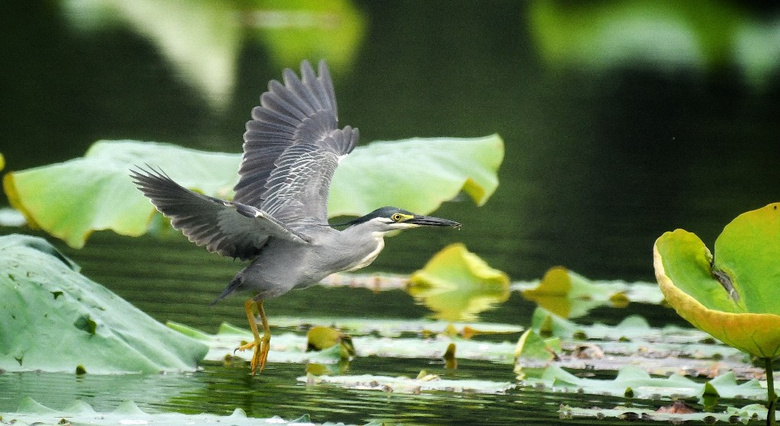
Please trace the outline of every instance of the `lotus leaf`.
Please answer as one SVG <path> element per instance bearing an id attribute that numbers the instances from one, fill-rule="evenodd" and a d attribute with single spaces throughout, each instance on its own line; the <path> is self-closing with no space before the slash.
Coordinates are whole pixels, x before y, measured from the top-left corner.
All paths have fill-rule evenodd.
<path id="1" fill-rule="evenodd" d="M 524 380 L 526 385 L 537 386 L 543 385 L 558 391 L 563 390 L 571 391 L 576 390 L 590 394 L 598 394 L 618 396 L 628 396 L 641 399 L 657 399 L 661 396 L 669 398 L 697 398 L 701 400 L 704 396 L 706 384 L 709 389 L 715 389 L 720 396 L 726 398 L 736 397 L 754 399 L 759 399 L 763 397 L 766 391 L 756 379 L 741 384 L 737 384 L 732 372 L 725 373 L 705 383 L 701 383 L 686 377 L 675 374 L 663 378 L 653 377 L 638 366 L 628 365 L 621 368 L 614 379 L 608 379 L 582 378 L 566 371 L 556 365 L 551 365 L 544 370 L 540 378 L 532 378 Z"/>
<path id="2" fill-rule="evenodd" d="M 299 419 L 287 421 L 278 417 L 264 418 L 248 417 L 242 409 L 237 408 L 228 416 L 222 416 L 208 413 L 198 414 L 164 413 L 153 411 L 147 412 L 138 407 L 133 401 L 124 401 L 113 411 L 98 411 L 86 402 L 79 400 L 75 401 L 72 405 L 62 410 L 55 410 L 44 405 L 27 396 L 22 402 L 16 412 L 8 413 L 3 413 L 2 421 L 11 424 L 27 425 L 40 424 L 78 424 L 101 425 L 134 424 L 162 424 L 172 426 L 200 424 L 227 424 L 239 426 L 244 425 L 291 425 L 300 424 L 307 419 Z"/>
<path id="3" fill-rule="evenodd" d="M 726 226 L 716 241 L 714 256 L 695 234 L 679 229 L 663 234 L 654 244 L 654 262 L 657 280 L 668 302 L 684 318 L 700 329 L 730 345 L 759 357 L 772 359 L 780 354 L 780 293 L 780 202 L 738 216 Z"/>
<path id="4" fill-rule="evenodd" d="M 384 357 L 442 359 L 452 338 L 393 338 L 369 336 L 353 336 L 351 340 L 357 357 L 377 356 Z M 333 363 L 339 360 L 340 348 L 329 354 L 322 352 L 306 352 L 308 338 L 292 333 L 274 334 L 271 351 L 269 355 L 269 362 L 302 363 L 316 362 L 321 363 Z M 247 329 L 241 329 L 229 324 L 223 324 L 216 334 L 207 334 L 182 324 L 168 323 L 169 326 L 208 345 L 210 349 L 205 360 L 222 362 L 226 355 L 232 355 L 237 343 L 251 339 L 253 334 Z M 496 343 L 470 340 L 457 340 L 458 359 L 489 360 L 499 363 L 511 363 L 513 359 L 512 355 L 515 345 L 509 342 Z M 252 354 L 244 352 L 236 352 L 235 356 L 249 361 Z M 369 324 L 372 320 L 366 320 Z"/>
<path id="5" fill-rule="evenodd" d="M 394 377 L 371 375 L 360 375 L 358 376 L 310 376 L 297 378 L 299 382 L 310 384 L 330 384 L 352 389 L 371 390 L 400 393 L 417 393 L 429 391 L 438 391 L 478 393 L 502 394 L 516 386 L 510 382 L 496 382 L 484 380 L 461 380 L 443 379 L 434 375 L 425 375 L 421 378 Z"/>
<path id="6" fill-rule="evenodd" d="M 82 247 L 92 231 L 110 229 L 122 235 L 139 236 L 147 231 L 154 208 L 132 184 L 128 174 L 130 168 L 147 164 L 162 169 L 182 185 L 212 196 L 229 198 L 236 180 L 241 155 L 198 151 L 167 144 L 131 141 L 98 141 L 90 147 L 84 157 L 65 162 L 6 174 L 3 180 L 4 189 L 12 206 L 22 212 L 31 226 L 40 228 L 77 248 Z M 427 214 L 463 190 L 479 204 L 485 203 L 498 185 L 496 171 L 503 158 L 503 142 L 496 134 L 485 138 L 463 139 L 416 139 L 390 143 L 384 142 L 356 148 L 344 161 L 334 175 L 330 198 L 329 211 L 331 216 L 360 215 L 383 205 L 398 205 L 421 214 Z M 390 180 L 393 185 L 383 185 Z"/>
<path id="7" fill-rule="evenodd" d="M 102 286 L 77 273 L 78 267 L 43 239 L 28 236 L 11 235 L 0 237 L 0 350 L 0 370 L 13 371 L 30 371 L 34 370 L 68 372 L 107 373 L 122 373 L 194 370 L 206 354 L 208 346 L 167 328 Z"/>
<path id="8" fill-rule="evenodd" d="M 630 301 L 650 303 L 658 303 L 662 298 L 656 284 L 644 283 L 627 283 L 623 281 L 597 281 L 591 280 L 564 267 L 557 266 L 549 269 L 540 282 L 531 287 L 525 286 L 519 288 L 526 299 L 535 302 L 540 306 L 562 317 L 569 318 L 577 318 L 585 315 L 592 309 L 603 306 L 626 307 Z"/>
<path id="9" fill-rule="evenodd" d="M 509 277 L 503 272 L 492 268 L 476 255 L 468 251 L 463 244 L 458 243 L 449 245 L 433 256 L 425 266 L 411 275 L 408 292 L 436 313 L 437 318 L 455 321 L 463 319 L 470 320 L 478 313 L 491 308 L 493 304 L 505 302 L 509 297 Z"/>

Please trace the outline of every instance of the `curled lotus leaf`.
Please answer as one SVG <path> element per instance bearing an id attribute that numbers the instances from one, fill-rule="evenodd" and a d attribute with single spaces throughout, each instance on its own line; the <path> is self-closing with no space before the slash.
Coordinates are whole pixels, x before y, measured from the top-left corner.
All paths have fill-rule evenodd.
<path id="1" fill-rule="evenodd" d="M 780 203 L 773 203 L 759 209 L 743 213 L 726 226 L 716 241 L 714 255 L 695 234 L 681 229 L 664 233 L 654 244 L 654 263 L 657 281 L 669 304 L 685 319 L 698 328 L 734 347 L 762 358 L 776 358 L 780 353 L 780 293 Z"/>

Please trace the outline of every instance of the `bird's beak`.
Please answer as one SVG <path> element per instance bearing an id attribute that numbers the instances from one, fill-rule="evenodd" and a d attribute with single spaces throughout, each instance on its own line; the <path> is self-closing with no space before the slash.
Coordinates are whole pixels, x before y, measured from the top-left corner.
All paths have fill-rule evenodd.
<path id="1" fill-rule="evenodd" d="M 444 226 L 453 227 L 459 229 L 461 228 L 461 224 L 457 222 L 446 219 L 428 216 L 419 215 L 415 215 L 412 219 L 407 220 L 406 223 L 412 224 L 420 226 L 437 226 L 441 227 Z"/>

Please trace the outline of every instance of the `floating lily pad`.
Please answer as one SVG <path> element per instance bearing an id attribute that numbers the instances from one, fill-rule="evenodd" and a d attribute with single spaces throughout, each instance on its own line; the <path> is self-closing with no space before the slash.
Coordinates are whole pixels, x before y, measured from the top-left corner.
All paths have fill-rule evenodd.
<path id="1" fill-rule="evenodd" d="M 173 371 L 193 371 L 207 352 L 207 346 L 167 328 L 102 286 L 79 274 L 77 266 L 43 239 L 18 235 L 0 236 L 0 356 L 0 370 L 13 371 L 33 371 L 82 372 L 98 374 Z"/>
<path id="2" fill-rule="evenodd" d="M 648 373 L 659 375 L 667 375 L 684 371 L 688 374 L 699 377 L 714 377 L 725 371 L 734 371 L 742 380 L 760 376 L 761 370 L 746 363 L 744 354 L 737 349 L 715 341 L 707 334 L 699 330 L 669 325 L 661 328 L 652 327 L 640 316 L 630 316 L 615 326 L 596 323 L 591 325 L 577 324 L 538 307 L 533 315 L 531 329 L 538 337 L 531 334 L 517 342 L 521 357 L 516 360 L 515 370 L 519 375 L 523 371 L 545 367 L 552 352 L 556 354 L 555 365 L 567 368 L 585 370 L 616 370 L 628 364 L 638 365 Z M 556 346 L 549 346 L 546 342 L 554 342 L 553 338 L 559 339 Z"/>
<path id="3" fill-rule="evenodd" d="M 674 424 L 682 424 L 692 422 L 703 424 L 713 424 L 718 421 L 730 424 L 747 424 L 749 420 L 764 420 L 766 416 L 766 408 L 758 404 L 752 404 L 741 408 L 729 407 L 723 412 L 695 412 L 691 413 L 667 412 L 645 408 L 626 406 L 619 406 L 612 408 L 600 408 L 590 406 L 586 408 L 562 405 L 559 412 L 561 419 L 593 418 L 601 420 L 605 418 L 617 418 L 629 421 L 636 420 L 664 422 Z"/>
<path id="4" fill-rule="evenodd" d="M 660 303 L 663 297 L 655 284 L 638 282 L 634 283 L 627 283 L 623 281 L 595 281 L 562 267 L 558 266 L 549 269 L 545 274 L 542 280 L 531 287 L 526 286 L 518 287 L 522 292 L 524 298 L 535 302 L 540 306 L 560 316 L 567 318 L 577 318 L 585 315 L 592 309 L 603 306 L 620 307 L 626 307 L 629 302 Z"/>
<path id="5" fill-rule="evenodd" d="M 762 358 L 774 358 L 780 354 L 780 261 L 780 204 L 776 203 L 740 215 L 727 225 L 716 241 L 714 256 L 695 234 L 680 229 L 663 234 L 654 244 L 654 262 L 657 280 L 667 300 L 683 318 L 729 345 Z"/>
<path id="6" fill-rule="evenodd" d="M 561 351 L 561 343 L 559 338 L 554 338 L 544 339 L 532 329 L 527 329 L 518 340 L 514 355 L 517 358 L 533 358 L 547 361 L 552 360 L 556 357 L 556 353 Z"/>
<path id="7" fill-rule="evenodd" d="M 435 312 L 435 318 L 455 321 L 460 320 L 473 320 L 479 312 L 491 309 L 493 305 L 506 301 L 509 297 L 509 277 L 503 272 L 492 268 L 476 255 L 468 251 L 463 244 L 457 243 L 446 247 L 432 257 L 422 269 L 412 274 L 410 278 L 410 285 L 407 290 L 413 296 Z"/>
<path id="8" fill-rule="evenodd" d="M 496 382 L 484 380 L 459 380 L 443 379 L 434 375 L 426 375 L 421 378 L 395 377 L 370 375 L 350 376 L 310 376 L 300 377 L 297 381 L 311 385 L 330 384 L 352 389 L 369 390 L 402 393 L 417 393 L 431 391 L 443 391 L 459 393 L 463 392 L 476 393 L 504 393 L 516 386 L 510 382 Z"/>
<path id="9" fill-rule="evenodd" d="M 759 400 L 765 398 L 766 390 L 758 380 L 752 380 L 738 385 L 732 373 L 726 373 L 705 383 L 698 382 L 686 377 L 675 374 L 665 377 L 653 377 L 641 368 L 637 366 L 627 365 L 621 368 L 614 379 L 602 379 L 582 378 L 566 371 L 556 365 L 551 365 L 545 369 L 540 378 L 526 378 L 524 384 L 538 388 L 545 388 L 553 391 L 578 392 L 594 394 L 657 400 L 661 398 L 678 399 L 696 399 L 701 401 L 705 392 L 705 387 L 716 390 L 719 395 L 724 398 L 732 398 L 737 396 L 741 398 Z"/>
<path id="10" fill-rule="evenodd" d="M 82 247 L 92 231 L 109 229 L 123 235 L 137 236 L 147 232 L 154 208 L 133 184 L 128 171 L 135 166 L 149 165 L 161 168 L 182 185 L 212 196 L 230 198 L 236 181 L 241 155 L 198 151 L 167 144 L 131 141 L 98 141 L 90 147 L 84 157 L 65 162 L 6 174 L 3 179 L 3 186 L 12 206 L 22 212 L 31 226 L 40 228 L 64 241 L 73 247 Z M 503 141 L 496 135 L 471 139 L 415 139 L 390 143 L 384 142 L 356 148 L 342 163 L 334 176 L 330 197 L 329 212 L 331 216 L 360 215 L 383 205 L 398 205 L 421 214 L 427 214 L 463 190 L 479 204 L 485 203 L 498 185 L 496 172 L 503 158 Z M 381 186 L 387 190 L 376 191 Z"/>
<path id="11" fill-rule="evenodd" d="M 55 410 L 39 403 L 30 397 L 26 397 L 16 412 L 4 413 L 1 420 L 5 423 L 19 425 L 33 425 L 44 424 L 48 425 L 63 424 L 113 425 L 122 424 L 142 425 L 151 424 L 161 424 L 173 426 L 180 425 L 209 424 L 252 425 L 277 425 L 300 424 L 303 419 L 287 421 L 279 417 L 263 418 L 248 417 L 242 409 L 236 408 L 230 416 L 223 416 L 212 414 L 148 413 L 144 411 L 131 401 L 122 402 L 114 411 L 106 412 L 99 412 L 85 402 L 77 401 L 63 410 Z"/>
<path id="12" fill-rule="evenodd" d="M 348 360 L 356 355 L 351 336 L 331 327 L 319 326 L 315 326 L 310 328 L 307 334 L 307 351 L 322 351 L 333 348 L 338 351 L 340 359 Z"/>
<path id="13" fill-rule="evenodd" d="M 457 342 L 458 359 L 488 360 L 498 363 L 510 364 L 513 359 L 514 344 L 507 342 L 498 343 L 459 339 L 453 339 L 445 335 L 431 338 L 420 337 L 416 338 L 357 336 L 352 336 L 352 344 L 357 357 L 377 356 L 384 357 L 442 359 L 450 343 Z M 233 352 L 239 343 L 253 338 L 250 331 L 224 323 L 216 334 L 208 334 L 181 324 L 169 323 L 169 326 L 208 345 L 209 351 L 205 358 L 206 361 L 222 362 L 226 356 L 235 356 L 248 361 L 253 355 L 249 352 Z M 306 352 L 308 342 L 306 336 L 289 333 L 273 334 L 268 361 L 272 363 L 279 362 L 304 364 L 309 363 L 331 364 L 339 361 L 341 352 L 340 347 L 334 347 L 330 350 L 319 352 Z"/>

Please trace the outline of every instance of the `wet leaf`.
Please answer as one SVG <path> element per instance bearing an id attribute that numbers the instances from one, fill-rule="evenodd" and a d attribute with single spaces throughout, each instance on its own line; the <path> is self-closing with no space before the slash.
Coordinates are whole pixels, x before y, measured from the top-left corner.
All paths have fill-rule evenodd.
<path id="1" fill-rule="evenodd" d="M 548 270 L 541 281 L 533 287 L 521 289 L 523 297 L 554 313 L 559 316 L 567 318 L 577 318 L 585 315 L 591 310 L 601 306 L 626 307 L 629 301 L 651 303 L 658 303 L 663 299 L 655 284 L 647 283 L 627 283 L 623 281 L 593 281 L 563 267 L 558 266 Z"/>
<path id="2" fill-rule="evenodd" d="M 459 393 L 463 392 L 476 393 L 488 393 L 492 394 L 504 393 L 516 386 L 510 382 L 496 382 L 484 380 L 459 380 L 443 379 L 434 375 L 426 375 L 420 378 L 396 377 L 368 375 L 358 376 L 314 376 L 300 377 L 297 381 L 311 385 L 335 385 L 346 388 L 353 389 L 401 393 L 416 393 L 434 391 L 443 391 Z"/>
<path id="3" fill-rule="evenodd" d="M 236 408 L 230 416 L 223 416 L 212 414 L 189 414 L 156 412 L 148 413 L 139 408 L 133 401 L 122 402 L 114 411 L 99 412 L 87 403 L 83 401 L 76 401 L 63 410 L 56 410 L 39 403 L 30 397 L 26 397 L 22 402 L 16 412 L 4 413 L 2 420 L 5 423 L 21 425 L 46 424 L 78 424 L 101 425 L 134 424 L 162 424 L 171 426 L 201 424 L 262 425 L 275 425 L 300 424 L 299 419 L 287 421 L 278 417 L 264 418 L 248 417 L 242 409 Z M 67 419 L 67 423 L 62 423 L 63 419 Z"/>
<path id="4" fill-rule="evenodd" d="M 562 405 L 560 409 L 560 415 L 567 419 L 588 418 L 600 419 L 609 418 L 617 418 L 625 420 L 638 419 L 676 424 L 695 422 L 699 424 L 711 424 L 717 421 L 729 424 L 748 423 L 748 420 L 766 420 L 766 408 L 756 404 L 752 404 L 741 408 L 729 407 L 723 412 L 664 413 L 650 408 L 619 406 L 612 408 L 589 407 L 585 408 Z"/>
<path id="5" fill-rule="evenodd" d="M 183 186 L 220 198 L 230 198 L 236 178 L 241 155 L 198 151 L 167 144 L 131 141 L 98 141 L 90 147 L 84 157 L 64 162 L 6 174 L 3 179 L 4 189 L 12 206 L 23 213 L 30 226 L 40 228 L 64 241 L 73 247 L 82 247 L 92 231 L 109 229 L 123 235 L 137 236 L 147 232 L 155 208 L 134 186 L 129 177 L 129 170 L 135 166 L 149 165 L 161 168 Z M 463 189 L 479 204 L 485 203 L 498 185 L 496 172 L 503 158 L 503 143 L 500 137 L 495 135 L 484 138 L 464 139 L 417 139 L 394 142 L 375 143 L 359 147 L 344 160 L 334 176 L 329 201 L 330 216 L 360 215 L 382 205 L 398 205 L 421 214 L 430 213 L 443 202 L 452 199 Z M 387 189 L 377 192 L 378 185 Z"/>
<path id="6" fill-rule="evenodd" d="M 205 345 L 167 328 L 102 286 L 77 273 L 78 267 L 43 239 L 18 235 L 0 236 L 0 357 L 0 370 L 13 371 L 31 371 L 35 370 L 64 372 L 85 371 L 90 374 L 124 373 L 193 370 L 208 351 Z"/>
<path id="7" fill-rule="evenodd" d="M 375 356 L 401 358 L 423 358 L 440 360 L 444 357 L 447 347 L 454 340 L 443 336 L 434 338 L 395 338 L 368 336 L 353 336 L 352 341 L 357 357 Z M 274 332 L 268 362 L 307 363 L 331 364 L 338 361 L 339 357 L 335 357 L 323 352 L 306 352 L 308 338 L 292 333 L 282 333 Z M 247 341 L 252 338 L 250 330 L 235 327 L 224 323 L 216 334 L 211 335 L 180 324 L 168 324 L 190 336 L 202 336 L 198 339 L 210 347 L 206 361 L 223 362 L 226 355 L 233 356 L 233 351 L 243 341 Z M 514 344 L 507 342 L 481 342 L 469 340 L 457 340 L 458 359 L 485 360 L 509 364 L 513 361 Z M 246 352 L 236 352 L 235 356 L 248 361 L 253 354 Z"/>
<path id="8" fill-rule="evenodd" d="M 450 343 L 447 348 L 443 356 L 445 363 L 445 368 L 450 369 L 456 369 L 458 364 L 456 356 L 456 343 Z"/>
<path id="9" fill-rule="evenodd" d="M 581 325 L 560 317 L 538 307 L 533 315 L 531 329 L 540 336 L 547 338 L 556 337 L 560 340 L 555 363 L 562 367 L 586 370 L 616 370 L 627 364 L 636 364 L 651 374 L 664 375 L 684 371 L 690 375 L 698 377 L 714 377 L 725 371 L 734 371 L 740 378 L 749 379 L 761 375 L 761 369 L 748 364 L 743 353 L 736 349 L 726 345 L 709 341 L 707 334 L 696 329 L 667 326 L 662 328 L 650 327 L 645 319 L 631 315 L 615 326 L 601 324 Z M 516 361 L 516 370 L 545 367 L 548 360 L 525 357 Z"/>
<path id="10" fill-rule="evenodd" d="M 518 340 L 514 354 L 516 358 L 530 358 L 548 361 L 556 358 L 556 353 L 561 351 L 560 338 L 544 339 L 536 333 L 532 328 L 524 332 Z"/>
<path id="11" fill-rule="evenodd" d="M 493 305 L 506 301 L 509 297 L 509 277 L 503 272 L 492 268 L 476 255 L 468 251 L 463 244 L 457 243 L 446 247 L 432 257 L 422 269 L 412 274 L 410 278 L 410 285 L 407 290 L 413 296 L 434 312 L 436 318 L 455 321 L 460 320 L 473 320 L 479 312 L 491 309 Z"/>
<path id="12" fill-rule="evenodd" d="M 307 334 L 307 351 L 320 351 L 335 347 L 337 347 L 339 357 L 343 359 L 349 359 L 355 356 L 355 351 L 351 337 L 334 328 L 321 326 L 313 326 Z"/>
<path id="13" fill-rule="evenodd" d="M 272 326 L 277 327 L 297 328 L 302 326 L 315 325 L 325 325 L 347 331 L 353 336 L 358 335 L 377 334 L 384 337 L 396 337 L 408 332 L 420 335 L 452 335 L 451 330 L 455 330 L 454 334 L 469 338 L 475 335 L 485 335 L 514 334 L 522 332 L 524 328 L 517 325 L 481 322 L 452 322 L 425 318 L 417 319 L 379 319 L 332 317 L 318 317 L 310 318 L 275 316 L 270 319 Z"/>
<path id="14" fill-rule="evenodd" d="M 694 234 L 680 229 L 663 234 L 654 244 L 654 262 L 657 280 L 667 300 L 683 318 L 722 341 L 730 345 L 759 357 L 772 358 L 780 355 L 780 289 L 780 226 L 780 204 L 776 203 L 740 215 L 727 225 L 716 241 L 714 257 L 701 240 Z"/>
<path id="15" fill-rule="evenodd" d="M 705 395 L 705 384 L 677 374 L 673 374 L 667 377 L 653 377 L 637 366 L 627 365 L 619 369 L 616 377 L 612 380 L 585 378 L 579 377 L 562 369 L 556 365 L 551 365 L 544 370 L 540 378 L 525 378 L 524 385 L 538 387 L 542 386 L 554 391 L 577 392 L 624 397 L 629 389 L 632 398 L 657 400 L 661 398 L 677 399 L 684 398 L 694 398 L 702 402 Z M 708 396 L 714 388 L 722 398 L 733 398 L 739 394 L 739 398 L 759 400 L 765 398 L 766 390 L 756 379 L 738 385 L 732 373 L 727 373 L 709 381 Z"/>

